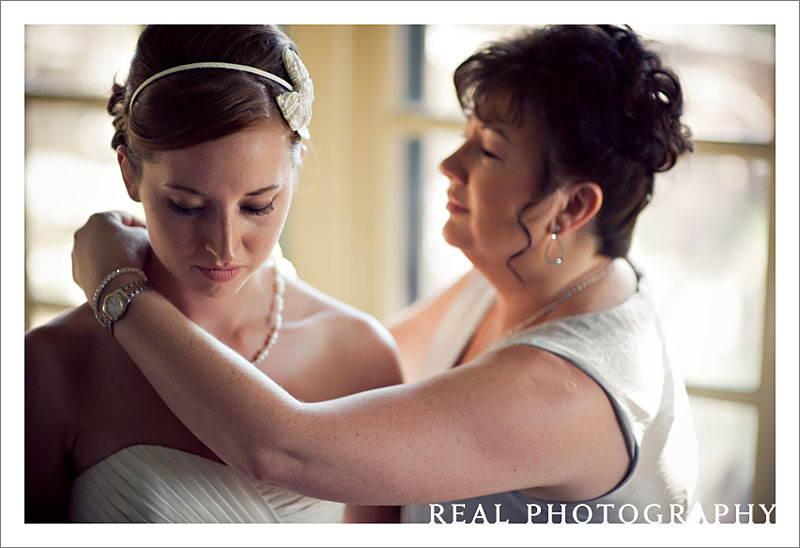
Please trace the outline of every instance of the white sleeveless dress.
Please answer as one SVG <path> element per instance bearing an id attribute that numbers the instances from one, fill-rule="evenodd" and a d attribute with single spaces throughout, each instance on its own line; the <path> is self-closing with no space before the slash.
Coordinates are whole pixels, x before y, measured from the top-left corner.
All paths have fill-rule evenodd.
<path id="1" fill-rule="evenodd" d="M 635 294 L 620 305 L 604 311 L 559 319 L 524 330 L 494 346 L 525 345 L 538 347 L 564 358 L 593 378 L 606 392 L 618 418 L 627 442 L 632 463 L 628 474 L 616 488 L 593 500 L 573 502 L 539 500 L 518 490 L 441 503 L 433 509 L 429 503 L 403 507 L 402 520 L 413 523 L 452 522 L 456 520 L 470 522 L 470 518 L 486 513 L 486 521 L 532 522 L 649 522 L 669 519 L 674 511 L 691 520 L 698 463 L 694 427 L 684 383 L 680 375 L 669 363 L 653 305 L 643 276 L 637 270 L 638 284 Z M 456 298 L 437 329 L 428 357 L 425 370 L 428 377 L 444 372 L 455 364 L 495 298 L 495 290 L 479 272 L 474 271 L 461 294 Z"/>
<path id="2" fill-rule="evenodd" d="M 69 522 L 164 523 L 340 523 L 343 517 L 344 504 L 302 496 L 270 484 L 257 485 L 229 466 L 198 455 L 167 447 L 141 444 L 122 448 L 81 473 L 72 484 L 69 508 Z"/>

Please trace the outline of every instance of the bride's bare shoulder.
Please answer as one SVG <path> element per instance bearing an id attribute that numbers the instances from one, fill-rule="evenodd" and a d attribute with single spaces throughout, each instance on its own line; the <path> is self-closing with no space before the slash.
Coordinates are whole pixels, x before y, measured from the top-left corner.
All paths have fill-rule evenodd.
<path id="1" fill-rule="evenodd" d="M 74 439 L 66 434 L 75 431 L 81 415 L 81 410 L 86 404 L 88 386 L 93 375 L 96 354 L 102 351 L 106 344 L 102 337 L 111 337 L 96 321 L 89 305 L 84 305 L 70 310 L 47 323 L 30 330 L 25 335 L 25 403 L 26 425 L 31 427 L 28 432 L 30 437 L 34 431 L 40 437 L 63 435 Z"/>
<path id="2" fill-rule="evenodd" d="M 357 337 L 366 343 L 373 339 L 377 342 L 393 345 L 391 336 L 384 326 L 375 318 L 369 314 L 355 307 L 326 294 L 298 278 L 287 280 L 286 287 L 286 318 L 289 322 L 293 318 L 309 322 L 316 322 L 318 327 L 323 324 L 325 331 L 337 336 Z"/>
<path id="3" fill-rule="evenodd" d="M 46 323 L 30 330 L 25 333 L 25 358 L 26 366 L 44 362 L 53 363 L 66 363 L 79 360 L 99 344 L 102 344 L 102 337 L 107 334 L 97 322 L 89 304 L 86 303 L 75 308 L 70 309 Z"/>
<path id="4" fill-rule="evenodd" d="M 315 340 L 323 341 L 332 354 L 338 357 L 339 367 L 351 368 L 353 375 L 343 375 L 368 385 L 358 387 L 362 389 L 399 383 L 401 379 L 398 353 L 396 344 L 390 333 L 376 318 L 365 312 L 332 297 L 315 288 L 298 278 L 287 280 L 285 298 L 286 308 L 285 321 L 290 322 L 301 322 L 313 331 Z"/>

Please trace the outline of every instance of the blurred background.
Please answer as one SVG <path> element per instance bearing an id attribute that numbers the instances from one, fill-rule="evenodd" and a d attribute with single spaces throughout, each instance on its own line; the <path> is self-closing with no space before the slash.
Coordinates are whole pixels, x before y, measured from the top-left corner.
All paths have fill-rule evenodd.
<path id="1" fill-rule="evenodd" d="M 774 210 L 775 26 L 713 25 L 666 25 L 635 28 L 643 37 L 659 41 L 657 48 L 684 81 L 687 121 L 694 133 L 697 150 L 658 180 L 654 200 L 639 219 L 632 253 L 651 277 L 673 364 L 682 370 L 689 386 L 701 450 L 700 499 L 708 509 L 715 504 L 772 504 L 775 500 Z M 412 301 L 432 295 L 468 269 L 466 258 L 443 241 L 440 231 L 446 219 L 446 179 L 438 173 L 438 162 L 458 146 L 463 120 L 452 85 L 452 70 L 481 43 L 516 30 L 508 26 L 442 25 L 425 26 L 313 25 L 283 27 L 296 42 L 314 81 L 316 94 L 311 143 L 281 245 L 302 278 L 325 292 L 383 319 Z M 127 198 L 110 144 L 112 129 L 105 107 L 113 76 L 123 79 L 141 26 L 27 26 L 25 33 L 25 303 L 25 329 L 36 327 L 85 299 L 71 278 L 70 253 L 73 233 L 94 210 L 125 209 L 143 217 L 141 207 Z"/>

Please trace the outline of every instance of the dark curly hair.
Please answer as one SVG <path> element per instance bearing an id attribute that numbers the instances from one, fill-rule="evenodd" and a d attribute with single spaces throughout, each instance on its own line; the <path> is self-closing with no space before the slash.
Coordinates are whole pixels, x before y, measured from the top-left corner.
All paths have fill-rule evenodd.
<path id="1" fill-rule="evenodd" d="M 269 119 L 281 121 L 286 127 L 291 149 L 299 145 L 300 137 L 289 129 L 274 101 L 275 95 L 285 91 L 280 85 L 254 74 L 232 70 L 208 69 L 178 72 L 157 80 L 143 89 L 131 108 L 130 97 L 141 83 L 158 72 L 178 65 L 210 61 L 234 63 L 256 67 L 290 81 L 282 59 L 282 51 L 286 48 L 297 49 L 294 44 L 278 27 L 263 25 L 148 25 L 139 36 L 127 79 L 123 84 L 114 82 L 106 110 L 112 115 L 115 132 L 111 142 L 112 149 L 122 144 L 127 146 L 132 167 L 137 174 L 141 173 L 141 159 L 151 160 L 154 152 L 177 149 L 226 136 Z"/>
<path id="2" fill-rule="evenodd" d="M 538 129 L 545 137 L 540 153 L 545 172 L 537 187 L 537 196 L 520 208 L 518 220 L 528 239 L 528 246 L 509 258 L 508 265 L 531 247 L 531 237 L 521 220 L 522 214 L 569 180 L 592 180 L 603 189 L 603 202 L 595 220 L 595 229 L 601 243 L 599 253 L 613 258 L 627 255 L 637 216 L 652 198 L 654 173 L 669 170 L 683 152 L 693 149 L 688 128 L 681 123 L 683 101 L 679 80 L 629 27 L 564 25 L 527 30 L 520 34 L 488 44 L 464 61 L 455 71 L 454 84 L 463 110 L 482 119 L 494 118 L 519 126 L 532 116 Z M 504 108 L 498 109 L 492 99 L 503 98 Z"/>

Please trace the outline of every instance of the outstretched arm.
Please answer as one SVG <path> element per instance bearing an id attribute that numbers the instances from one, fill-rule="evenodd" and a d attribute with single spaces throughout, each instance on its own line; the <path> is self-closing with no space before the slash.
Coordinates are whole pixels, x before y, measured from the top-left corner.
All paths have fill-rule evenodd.
<path id="1" fill-rule="evenodd" d="M 558 485 L 572 480 L 575 473 L 597 465 L 598 444 L 605 445 L 609 431 L 618 431 L 616 420 L 602 389 L 566 362 L 535 348 L 511 347 L 423 382 L 372 390 L 326 402 L 306 403 L 297 401 L 248 362 L 195 325 L 155 291 L 146 291 L 135 298 L 126 316 L 115 325 L 114 336 L 176 415 L 225 462 L 259 481 L 271 481 L 292 490 L 315 497 L 358 504 L 397 504 L 446 500 L 526 487 Z M 76 234 L 75 263 L 76 280 L 89 295 L 106 272 L 133 260 L 134 255 L 115 257 L 114 249 L 130 253 L 131 245 L 117 246 L 114 234 L 126 231 L 116 219 L 97 217 Z"/>

